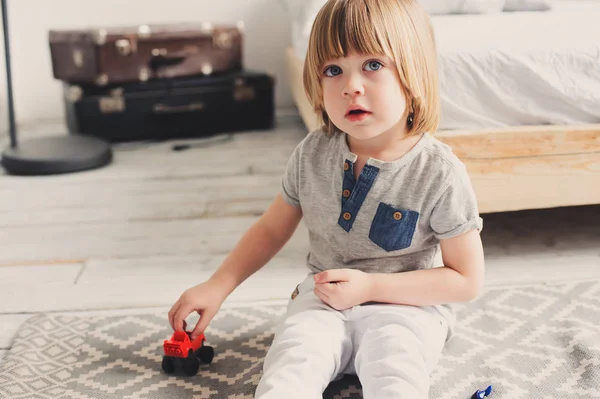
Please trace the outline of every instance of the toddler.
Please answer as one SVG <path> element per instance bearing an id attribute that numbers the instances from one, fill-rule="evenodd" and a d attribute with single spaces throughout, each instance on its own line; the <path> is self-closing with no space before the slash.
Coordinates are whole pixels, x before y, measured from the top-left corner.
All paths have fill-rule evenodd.
<path id="1" fill-rule="evenodd" d="M 434 138 L 440 115 L 435 39 L 430 20 L 416 0 L 328 0 L 314 21 L 304 68 L 304 86 L 309 99 L 324 126 L 308 134 L 291 154 L 280 192 L 264 215 L 250 228 L 214 275 L 207 281 L 184 292 L 168 314 L 173 329 L 182 330 L 184 319 L 194 310 L 202 315 L 192 334 L 196 335 L 205 329 L 227 296 L 242 282 L 268 262 L 290 238 L 302 218 L 309 231 L 310 250 L 306 259 L 309 276 L 297 286 L 265 359 L 263 373 L 255 395 L 261 399 L 319 399 L 330 382 L 346 374 L 357 374 L 366 399 L 427 399 L 429 388 L 429 376 L 454 328 L 455 316 L 451 304 L 473 300 L 481 292 L 484 276 L 484 257 L 479 232 L 482 227 L 475 196 L 465 167 L 448 146 Z M 442 265 L 434 260 L 441 249 Z"/>

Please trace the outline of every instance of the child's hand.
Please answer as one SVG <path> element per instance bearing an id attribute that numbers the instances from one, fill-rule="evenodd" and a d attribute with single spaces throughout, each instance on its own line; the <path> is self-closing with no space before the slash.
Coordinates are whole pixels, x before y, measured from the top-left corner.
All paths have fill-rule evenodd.
<path id="1" fill-rule="evenodd" d="M 191 336 L 194 340 L 198 335 L 204 331 L 221 306 L 227 295 L 226 291 L 214 281 L 209 280 L 186 290 L 172 307 L 168 314 L 170 324 L 174 331 L 183 331 L 186 327 L 185 318 L 194 311 L 200 313 L 200 319 L 193 330 Z"/>
<path id="2" fill-rule="evenodd" d="M 315 284 L 314 292 L 323 302 L 337 310 L 344 310 L 369 301 L 371 296 L 373 281 L 372 276 L 367 273 L 358 270 L 350 269 L 336 269 L 319 273 L 314 276 Z"/>

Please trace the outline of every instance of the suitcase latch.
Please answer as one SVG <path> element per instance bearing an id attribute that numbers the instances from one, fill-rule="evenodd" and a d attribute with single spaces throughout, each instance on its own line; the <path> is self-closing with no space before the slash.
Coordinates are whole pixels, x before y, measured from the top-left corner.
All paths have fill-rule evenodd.
<path id="1" fill-rule="evenodd" d="M 131 42 L 127 39 L 120 39 L 115 42 L 115 45 L 120 55 L 124 56 L 128 56 L 132 53 L 132 49 Z"/>
<path id="2" fill-rule="evenodd" d="M 102 114 L 111 113 L 123 112 L 125 109 L 125 100 L 123 96 L 123 88 L 119 88 L 111 91 L 109 96 L 105 97 L 101 97 L 99 101 L 99 108 Z"/>
<path id="3" fill-rule="evenodd" d="M 232 48 L 233 46 L 233 41 L 232 34 L 228 32 L 218 32 L 220 33 L 216 33 L 213 37 L 213 46 L 220 49 L 225 49 L 227 50 Z"/>
<path id="4" fill-rule="evenodd" d="M 81 100 L 81 99 L 83 95 L 83 91 L 81 87 L 76 85 L 72 85 L 74 86 L 70 86 L 66 92 L 66 97 L 68 102 L 73 103 L 78 101 Z"/>
<path id="5" fill-rule="evenodd" d="M 207 75 L 211 75 L 213 72 L 213 68 L 211 64 L 207 63 L 208 64 L 204 64 L 201 69 L 202 74 Z"/>

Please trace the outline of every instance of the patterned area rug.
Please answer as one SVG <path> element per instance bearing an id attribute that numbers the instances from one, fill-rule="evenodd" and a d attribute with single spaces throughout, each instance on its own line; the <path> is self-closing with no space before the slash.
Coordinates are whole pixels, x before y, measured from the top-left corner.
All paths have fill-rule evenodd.
<path id="1" fill-rule="evenodd" d="M 162 341 L 170 335 L 165 312 L 134 315 L 85 318 L 61 315 L 36 315 L 23 325 L 11 350 L 0 367 L 0 398 L 21 399 L 71 398 L 90 399 L 251 398 L 260 376 L 263 358 L 271 342 L 275 324 L 284 315 L 284 306 L 265 306 L 222 309 L 207 332 L 208 338 L 216 353 L 212 365 L 202 365 L 197 376 L 187 377 L 181 373 L 167 376 L 161 371 Z M 600 280 L 520 287 L 489 289 L 480 299 L 459 308 L 459 325 L 456 336 L 448 343 L 438 367 L 432 376 L 430 398 L 467 399 L 477 390 L 492 385 L 494 390 L 489 399 L 561 398 L 578 399 L 600 398 Z M 323 397 L 330 399 L 361 399 L 360 383 L 354 376 L 330 385 Z"/>

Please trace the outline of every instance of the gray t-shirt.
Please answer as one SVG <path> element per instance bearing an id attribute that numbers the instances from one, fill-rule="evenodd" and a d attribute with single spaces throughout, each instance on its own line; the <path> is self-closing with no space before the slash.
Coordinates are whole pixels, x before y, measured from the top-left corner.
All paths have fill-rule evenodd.
<path id="1" fill-rule="evenodd" d="M 282 182 L 282 195 L 287 202 L 302 209 L 304 221 L 309 233 L 310 250 L 307 256 L 307 266 L 314 274 L 329 269 L 348 268 L 377 273 L 394 273 L 443 266 L 434 262 L 439 249 L 439 239 L 451 238 L 474 229 L 482 230 L 482 220 L 479 216 L 476 199 L 465 165 L 455 156 L 450 147 L 425 133 L 415 146 L 398 160 L 386 162 L 371 158 L 366 163 L 358 179 L 354 179 L 353 168 L 358 156 L 349 150 L 344 132 L 330 136 L 319 129 L 308 134 L 298 145 L 290 158 Z M 449 313 L 450 307 L 435 307 L 453 323 L 453 315 Z"/>

